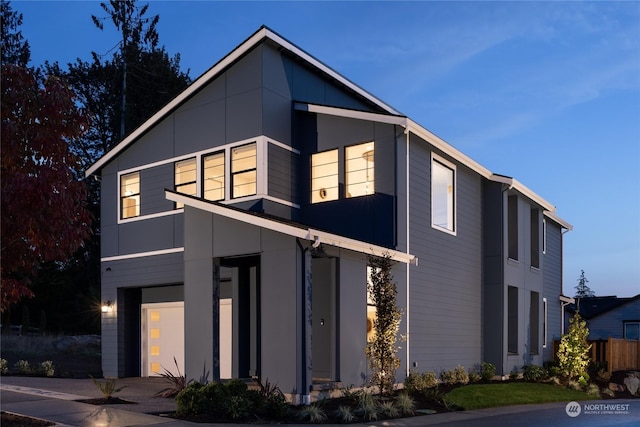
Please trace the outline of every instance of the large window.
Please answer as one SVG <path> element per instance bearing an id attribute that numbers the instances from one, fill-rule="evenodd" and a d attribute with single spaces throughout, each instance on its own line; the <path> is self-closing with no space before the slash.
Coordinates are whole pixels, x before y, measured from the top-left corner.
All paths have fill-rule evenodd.
<path id="1" fill-rule="evenodd" d="M 124 219 L 140 216 L 140 172 L 135 172 L 121 176 L 120 190 L 121 208 L 121 218 Z"/>
<path id="2" fill-rule="evenodd" d="M 181 193 L 194 196 L 197 194 L 196 173 L 196 158 L 184 160 L 175 163 L 175 191 Z M 182 203 L 176 203 L 176 208 L 182 208 L 184 207 Z"/>
<path id="3" fill-rule="evenodd" d="M 512 286 L 508 286 L 508 296 L 507 301 L 508 305 L 507 310 L 507 324 L 507 352 L 513 354 L 518 354 L 518 288 Z"/>
<path id="4" fill-rule="evenodd" d="M 508 257 L 514 260 L 518 260 L 518 217 L 518 200 L 517 196 L 508 196 Z"/>
<path id="5" fill-rule="evenodd" d="M 447 162 L 434 158 L 433 157 L 432 162 L 431 191 L 431 200 L 432 226 L 451 232 L 455 232 L 455 167 Z"/>
<path id="6" fill-rule="evenodd" d="M 207 200 L 216 201 L 225 199 L 225 152 L 220 152 L 209 155 L 203 157 L 203 198 Z"/>
<path id="7" fill-rule="evenodd" d="M 530 354 L 539 354 L 539 293 L 531 290 L 530 295 L 530 322 L 529 326 L 530 336 Z"/>
<path id="8" fill-rule="evenodd" d="M 232 191 L 232 198 L 244 197 L 245 196 L 255 195 L 257 191 L 257 148 L 256 143 L 249 144 L 237 147 L 231 149 L 231 169 Z"/>
<path id="9" fill-rule="evenodd" d="M 535 268 L 540 268 L 540 239 L 539 235 L 540 225 L 540 211 L 537 209 L 531 209 L 530 228 L 530 239 L 531 261 L 531 266 Z"/>
<path id="10" fill-rule="evenodd" d="M 337 200 L 339 196 L 339 192 L 338 149 L 314 154 L 311 157 L 311 203 L 315 203 L 333 200 Z"/>
<path id="11" fill-rule="evenodd" d="M 374 142 L 369 142 L 349 147 L 345 147 L 345 174 L 346 198 L 369 195 L 375 193 L 375 167 Z"/>

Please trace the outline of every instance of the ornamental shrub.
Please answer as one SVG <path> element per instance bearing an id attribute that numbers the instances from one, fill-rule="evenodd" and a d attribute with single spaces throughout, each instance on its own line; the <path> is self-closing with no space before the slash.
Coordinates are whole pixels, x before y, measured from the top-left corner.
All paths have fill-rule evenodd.
<path id="1" fill-rule="evenodd" d="M 480 371 L 480 376 L 483 382 L 489 382 L 494 378 L 496 371 L 496 367 L 493 363 L 484 362 L 481 364 Z"/>
<path id="2" fill-rule="evenodd" d="M 535 365 L 526 365 L 522 367 L 523 379 L 526 381 L 537 381 L 545 377 L 545 371 L 542 367 Z"/>
<path id="3" fill-rule="evenodd" d="M 574 317 L 569 320 L 570 324 L 568 332 L 562 336 L 557 355 L 561 374 L 570 379 L 576 379 L 580 377 L 584 377 L 587 373 L 587 368 L 589 364 L 589 351 L 591 346 L 587 341 L 589 330 L 586 326 L 586 320 L 585 322 L 577 312 Z"/>
<path id="4" fill-rule="evenodd" d="M 436 373 L 433 371 L 427 371 L 423 373 L 410 372 L 409 376 L 406 377 L 405 382 L 405 389 L 410 393 L 422 393 L 431 388 L 436 387 L 438 383 L 438 379 Z"/>

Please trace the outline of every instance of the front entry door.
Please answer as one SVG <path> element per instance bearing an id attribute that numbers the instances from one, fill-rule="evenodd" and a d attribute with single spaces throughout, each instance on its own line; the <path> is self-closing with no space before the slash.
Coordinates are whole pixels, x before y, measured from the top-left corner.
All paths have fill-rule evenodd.
<path id="1" fill-rule="evenodd" d="M 312 258 L 312 372 L 314 381 L 329 381 L 336 379 L 336 327 L 336 258 Z"/>

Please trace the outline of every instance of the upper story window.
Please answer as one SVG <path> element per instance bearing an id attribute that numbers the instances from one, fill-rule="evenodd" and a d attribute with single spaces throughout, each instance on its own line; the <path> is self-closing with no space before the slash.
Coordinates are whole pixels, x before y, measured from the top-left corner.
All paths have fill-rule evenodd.
<path id="1" fill-rule="evenodd" d="M 531 266 L 535 268 L 540 268 L 540 238 L 539 234 L 540 226 L 540 213 L 538 209 L 531 209 L 530 228 L 530 234 Z"/>
<path id="2" fill-rule="evenodd" d="M 508 231 L 507 229 L 508 237 L 508 258 L 515 260 L 518 260 L 518 232 L 519 228 L 518 223 L 518 196 L 508 196 Z"/>
<path id="3" fill-rule="evenodd" d="M 245 196 L 255 195 L 257 191 L 257 148 L 256 143 L 249 144 L 237 147 L 231 149 L 231 170 L 232 198 L 244 197 Z"/>
<path id="4" fill-rule="evenodd" d="M 225 153 L 222 151 L 214 154 L 203 156 L 203 198 L 207 200 L 216 201 L 225 199 Z"/>
<path id="5" fill-rule="evenodd" d="M 456 231 L 455 228 L 455 174 L 456 170 L 454 165 L 442 159 L 432 156 L 431 200 L 432 226 L 452 233 Z"/>
<path id="6" fill-rule="evenodd" d="M 197 194 L 196 171 L 196 158 L 184 160 L 175 163 L 175 191 L 185 194 L 194 196 Z M 176 203 L 176 208 L 182 208 L 184 207 L 182 203 Z"/>
<path id="7" fill-rule="evenodd" d="M 346 147 L 345 152 L 345 172 L 346 196 L 347 198 L 367 195 L 375 193 L 375 173 L 374 150 L 374 142 L 367 142 L 367 143 Z"/>
<path id="8" fill-rule="evenodd" d="M 338 149 L 328 151 L 314 154 L 311 157 L 311 203 L 315 203 L 339 199 L 339 179 L 338 156 Z"/>
<path id="9" fill-rule="evenodd" d="M 121 183 L 120 181 L 121 190 L 120 192 L 121 218 L 124 219 L 140 216 L 140 172 L 135 172 L 120 176 Z"/>

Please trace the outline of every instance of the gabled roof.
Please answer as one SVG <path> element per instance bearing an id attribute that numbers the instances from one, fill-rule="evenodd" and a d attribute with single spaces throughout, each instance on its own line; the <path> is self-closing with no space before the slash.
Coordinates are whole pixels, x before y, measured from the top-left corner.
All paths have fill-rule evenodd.
<path id="1" fill-rule="evenodd" d="M 569 311 L 575 313 L 579 303 L 579 312 L 581 316 L 586 319 L 591 319 L 633 301 L 640 299 L 640 294 L 637 295 L 633 297 L 618 298 L 617 296 L 588 297 L 580 298 L 576 298 L 576 304 L 572 304 L 566 307 Z"/>
<path id="2" fill-rule="evenodd" d="M 326 74 L 388 113 L 394 115 L 401 114 L 390 106 L 358 86 L 267 27 L 263 25 L 261 28 L 198 78 L 181 93 L 160 110 L 142 124 L 95 163 L 85 172 L 85 176 L 90 176 L 98 171 L 137 139 L 144 134 L 160 121 L 175 110 L 192 96 L 222 73 L 232 64 L 265 40 L 271 40 L 284 49 L 295 55 Z"/>
<path id="3" fill-rule="evenodd" d="M 427 142 L 487 179 L 506 184 L 532 200 L 544 209 L 544 215 L 566 229 L 571 230 L 572 226 L 555 214 L 555 206 L 513 178 L 495 174 L 439 137 L 352 82 L 264 25 L 262 27 L 198 78 L 186 89 L 109 151 L 85 172 L 85 176 L 93 175 L 158 123 L 190 98 L 248 52 L 264 41 L 269 40 L 291 53 L 381 109 L 385 113 L 374 113 L 320 105 L 301 103 L 296 103 L 294 108 L 306 111 L 387 123 L 403 126 L 406 133 L 411 132 Z"/>
<path id="4" fill-rule="evenodd" d="M 381 256 L 388 254 L 391 259 L 408 264 L 417 264 L 418 260 L 414 255 L 342 236 L 320 230 L 314 229 L 292 221 L 287 221 L 280 218 L 256 212 L 244 210 L 220 203 L 206 200 L 198 197 L 187 195 L 170 190 L 165 190 L 165 196 L 169 200 L 238 221 L 310 241 L 314 247 L 319 246 L 321 243 L 370 255 Z"/>

